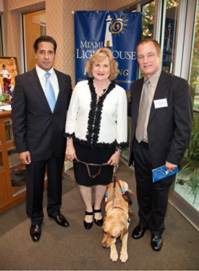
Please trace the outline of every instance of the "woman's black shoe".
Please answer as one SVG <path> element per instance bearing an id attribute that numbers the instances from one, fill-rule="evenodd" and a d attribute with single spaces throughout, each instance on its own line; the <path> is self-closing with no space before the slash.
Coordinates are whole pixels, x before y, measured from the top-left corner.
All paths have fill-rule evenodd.
<path id="1" fill-rule="evenodd" d="M 98 220 L 94 218 L 94 221 L 96 225 L 101 226 L 103 225 L 103 218 L 99 220 Z M 101 212 L 101 209 L 97 210 L 94 209 L 94 214 L 97 213 Z"/>
<path id="2" fill-rule="evenodd" d="M 85 229 L 89 230 L 92 226 L 93 225 L 93 221 L 91 222 L 86 222 L 84 219 L 84 225 Z M 93 215 L 93 212 L 89 212 L 85 211 L 85 215 Z"/>

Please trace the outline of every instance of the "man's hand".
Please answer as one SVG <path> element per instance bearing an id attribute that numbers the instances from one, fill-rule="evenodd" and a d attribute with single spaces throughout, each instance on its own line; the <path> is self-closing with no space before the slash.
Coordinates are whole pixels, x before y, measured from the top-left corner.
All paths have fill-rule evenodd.
<path id="1" fill-rule="evenodd" d="M 29 165 L 31 163 L 31 159 L 30 152 L 28 151 L 24 152 L 23 152 L 19 154 L 19 157 L 22 163 L 26 165 Z"/>
<path id="2" fill-rule="evenodd" d="M 177 167 L 177 165 L 170 163 L 166 161 L 166 165 L 165 163 L 166 168 L 169 172 L 173 172 Z"/>

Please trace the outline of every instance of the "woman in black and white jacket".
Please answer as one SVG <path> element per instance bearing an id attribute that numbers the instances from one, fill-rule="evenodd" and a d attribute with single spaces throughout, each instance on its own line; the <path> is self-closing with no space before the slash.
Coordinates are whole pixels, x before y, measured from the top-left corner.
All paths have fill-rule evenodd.
<path id="1" fill-rule="evenodd" d="M 103 225 L 103 220 L 101 212 L 101 204 L 107 185 L 111 182 L 113 173 L 113 166 L 118 166 L 121 149 L 127 147 L 127 99 L 125 90 L 113 81 L 118 76 L 118 63 L 113 59 L 112 52 L 107 48 L 99 48 L 87 63 L 85 70 L 91 79 L 78 82 L 73 92 L 67 117 L 66 128 L 67 145 L 66 152 L 67 158 L 71 160 L 77 159 L 86 163 L 99 164 L 107 163 L 107 166 L 103 166 L 99 175 L 94 178 L 89 176 L 86 166 L 81 163 L 74 163 L 74 169 L 76 181 L 79 185 L 81 195 L 86 207 L 84 222 L 85 229 L 90 229 L 93 224 L 93 216 L 95 223 L 99 226 Z M 99 167 L 94 166 L 90 166 L 91 175 L 95 174 L 99 171 Z M 94 206 L 92 203 L 92 186 L 95 186 L 95 195 Z"/>

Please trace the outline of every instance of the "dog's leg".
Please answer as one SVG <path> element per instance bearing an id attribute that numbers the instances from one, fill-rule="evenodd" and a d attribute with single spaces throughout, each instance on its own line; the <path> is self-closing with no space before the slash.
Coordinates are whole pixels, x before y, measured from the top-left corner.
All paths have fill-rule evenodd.
<path id="1" fill-rule="evenodd" d="M 120 258 L 121 262 L 125 263 L 128 259 L 127 245 L 128 237 L 128 231 L 123 237 L 122 242 L 122 246 L 120 254 Z"/>
<path id="2" fill-rule="evenodd" d="M 117 252 L 115 243 L 113 244 L 111 244 L 110 249 L 110 259 L 114 262 L 116 262 L 118 259 L 118 252 Z"/>

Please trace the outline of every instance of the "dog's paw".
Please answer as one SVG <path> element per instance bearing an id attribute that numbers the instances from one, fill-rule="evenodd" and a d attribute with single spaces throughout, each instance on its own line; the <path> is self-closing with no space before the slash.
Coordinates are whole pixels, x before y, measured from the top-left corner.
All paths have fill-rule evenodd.
<path id="1" fill-rule="evenodd" d="M 121 252 L 120 257 L 120 261 L 124 263 L 128 260 L 128 253 L 126 252 Z"/>
<path id="2" fill-rule="evenodd" d="M 110 259 L 114 262 L 116 262 L 118 259 L 118 255 L 117 251 L 113 251 L 115 252 L 111 252 L 110 257 Z"/>

